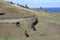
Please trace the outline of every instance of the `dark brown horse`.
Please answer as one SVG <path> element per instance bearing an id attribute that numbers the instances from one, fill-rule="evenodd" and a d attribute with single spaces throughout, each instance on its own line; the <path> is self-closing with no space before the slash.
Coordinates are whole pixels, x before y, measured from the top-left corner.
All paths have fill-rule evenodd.
<path id="1" fill-rule="evenodd" d="M 34 17 L 30 19 L 28 25 L 35 31 L 36 31 L 36 27 L 35 26 L 38 22 L 38 18 L 36 17 Z"/>

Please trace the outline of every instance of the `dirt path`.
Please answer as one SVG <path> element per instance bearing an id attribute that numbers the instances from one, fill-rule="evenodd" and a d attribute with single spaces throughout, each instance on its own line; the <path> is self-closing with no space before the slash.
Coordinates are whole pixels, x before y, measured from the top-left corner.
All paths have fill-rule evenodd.
<path id="1" fill-rule="evenodd" d="M 0 23 L 14 23 L 19 22 L 25 19 L 6 19 L 4 20 L 0 20 Z"/>
<path id="2" fill-rule="evenodd" d="M 56 16 L 54 15 L 50 16 L 47 18 L 51 18 Z"/>

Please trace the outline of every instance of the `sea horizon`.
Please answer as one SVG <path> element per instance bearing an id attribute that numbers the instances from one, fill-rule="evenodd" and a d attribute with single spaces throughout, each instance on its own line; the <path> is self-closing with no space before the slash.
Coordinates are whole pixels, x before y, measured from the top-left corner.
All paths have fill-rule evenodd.
<path id="1" fill-rule="evenodd" d="M 45 8 L 42 8 L 42 10 L 46 10 L 48 12 L 60 12 L 60 7 L 55 7 L 47 8 L 49 7 Z M 37 10 L 41 10 L 41 8 L 32 8 L 30 9 Z"/>

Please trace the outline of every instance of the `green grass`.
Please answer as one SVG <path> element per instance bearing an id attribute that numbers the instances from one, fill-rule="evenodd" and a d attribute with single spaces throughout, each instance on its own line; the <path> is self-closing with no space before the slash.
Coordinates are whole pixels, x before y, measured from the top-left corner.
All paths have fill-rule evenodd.
<path id="1" fill-rule="evenodd" d="M 0 36 L 0 40 L 5 40 L 5 38 L 1 37 Z"/>
<path id="2" fill-rule="evenodd" d="M 56 16 L 51 19 L 54 20 L 58 22 L 60 22 L 60 13 L 56 13 Z"/>
<path id="3" fill-rule="evenodd" d="M 26 18 L 31 17 L 34 15 L 33 12 L 27 11 L 20 8 L 18 8 L 18 7 L 6 2 L 0 2 L 0 9 L 3 9 L 1 10 L 0 11 L 0 13 L 5 13 L 5 15 L 0 16 L 0 19 L 14 19 L 21 18 L 25 18 L 28 17 Z"/>
<path id="4" fill-rule="evenodd" d="M 21 33 L 23 32 L 23 30 L 27 26 L 27 21 L 26 20 L 23 20 L 20 22 L 20 27 L 18 27 L 15 24 L 0 24 L 0 27 L 2 27 L 2 28 L 8 28 L 11 29 L 12 31 L 15 31 L 15 28 L 17 33 L 17 30 L 22 30 Z M 5 36 L 4 35 L 2 36 L 2 35 L 0 35 L 1 37 L 0 37 L 0 40 L 20 40 L 20 39 L 22 40 L 23 38 L 21 38 L 22 35 L 18 33 L 19 34 L 18 36 L 17 35 L 15 35 L 15 33 L 13 32 L 13 35 L 7 37 Z M 10 28 L 13 28 L 13 29 Z M 14 29 L 14 30 L 13 29 Z M 7 34 L 8 35 L 8 34 Z M 17 37 L 16 36 L 17 36 Z"/>
<path id="5" fill-rule="evenodd" d="M 4 1 L 5 0 L 0 0 L 0 1 Z"/>
<path id="6" fill-rule="evenodd" d="M 53 14 L 51 14 L 47 12 L 44 12 L 44 11 L 33 11 L 33 10 L 26 9 L 21 7 L 16 7 L 16 6 L 14 6 L 8 3 L 3 3 L 3 2 L 0 2 L 1 5 L 0 5 L 0 9 L 3 9 L 0 11 L 0 13 L 4 12 L 4 13 L 7 13 L 5 15 L 0 16 L 0 19 L 18 19 L 18 18 L 26 18 L 26 17 L 32 17 L 33 15 L 36 15 L 38 17 L 38 20 L 39 21 L 38 24 L 35 26 L 37 30 L 36 31 L 34 31 L 31 28 L 29 28 L 29 26 L 27 26 L 28 25 L 28 21 L 25 19 L 20 21 L 20 27 L 18 27 L 15 24 L 0 24 L 0 33 L 2 32 L 2 33 L 5 32 L 7 35 L 2 35 L 0 34 L 0 40 L 60 40 L 60 34 L 59 33 L 60 33 L 59 29 L 60 30 L 60 24 L 58 22 L 60 22 L 59 20 L 60 20 L 59 17 L 60 17 L 60 14 L 54 14 L 54 15 L 57 15 L 51 18 L 48 18 L 49 16 L 52 16 Z M 25 37 L 25 35 L 24 35 L 24 30 L 27 30 L 29 34 L 29 37 L 27 38 Z M 11 9 L 13 10 L 11 11 Z M 6 30 L 6 29 L 8 29 Z M 2 3 L 2 4 L 1 3 Z M 57 19 L 56 18 L 57 18 Z M 6 32 L 7 31 L 7 32 Z"/>
<path id="7" fill-rule="evenodd" d="M 26 27 L 28 23 L 27 22 L 26 20 L 22 20 L 21 23 L 20 27 L 18 28 L 20 30 L 19 36 L 18 36 L 14 34 L 13 36 L 13 33 L 11 34 L 11 36 L 9 36 L 7 40 L 54 40 L 55 39 L 55 40 L 60 40 L 59 36 L 60 37 L 57 31 L 59 31 L 58 29 L 55 29 L 57 25 L 57 28 L 59 28 L 58 24 L 55 24 L 54 22 L 51 22 L 52 21 L 52 19 L 51 20 L 49 19 L 47 20 L 47 18 L 43 16 L 43 17 L 42 16 L 41 17 L 38 15 L 37 16 L 39 16 L 39 23 L 36 26 L 37 31 L 33 31 L 31 28 L 28 28 Z M 10 28 L 11 27 L 11 28 L 16 28 L 17 29 L 16 25 L 13 24 L 10 25 L 10 24 L 4 24 L 4 26 L 2 25 L 3 27 L 5 26 L 6 27 L 6 26 L 11 26 L 7 28 Z M 30 36 L 28 38 L 25 37 L 25 35 L 24 35 L 25 26 L 28 31 L 28 32 Z M 3 39 L 1 38 L 1 40 L 4 40 L 5 39 L 4 36 Z M 50 20 L 49 22 L 48 20 Z M 55 35 L 54 33 L 56 33 Z M 48 21 L 48 22 L 47 21 Z M 0 25 L 1 26 L 1 25 Z M 54 25 L 55 25 L 55 26 Z"/>

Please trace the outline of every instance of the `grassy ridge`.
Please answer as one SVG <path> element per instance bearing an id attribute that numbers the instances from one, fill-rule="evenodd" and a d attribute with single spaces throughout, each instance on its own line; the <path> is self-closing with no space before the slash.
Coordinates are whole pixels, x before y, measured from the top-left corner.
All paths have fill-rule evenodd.
<path id="1" fill-rule="evenodd" d="M 18 8 L 18 7 L 6 2 L 0 2 L 0 13 L 5 13 L 5 15 L 1 16 L 0 15 L 0 19 L 8 19 L 9 18 L 10 19 L 15 18 L 19 18 L 32 17 L 33 16 L 33 12 L 31 12 Z"/>
<path id="2" fill-rule="evenodd" d="M 29 16 L 31 17 L 31 16 L 36 15 L 38 17 L 38 20 L 39 21 L 38 24 L 35 26 L 37 30 L 37 31 L 33 31 L 31 28 L 29 28 L 29 26 L 27 26 L 28 25 L 28 21 L 26 19 L 21 21 L 20 27 L 18 27 L 15 24 L 0 24 L 0 35 L 1 37 L 0 38 L 1 40 L 60 40 L 60 34 L 59 33 L 60 33 L 59 29 L 60 30 L 60 25 L 58 23 L 56 24 L 56 22 L 59 20 L 59 16 L 56 16 L 51 18 L 48 18 L 48 17 L 53 15 L 47 12 L 44 12 L 44 11 L 33 11 L 34 10 L 26 9 L 26 8 L 18 7 L 18 6 L 11 5 L 10 3 L 6 3 L 6 2 L 0 2 L 1 3 L 2 3 L 0 7 L 0 12 L 4 12 L 4 13 L 7 13 L 5 15 L 0 16 L 0 19 L 12 19 L 15 18 L 16 19 L 16 18 L 20 18 L 21 17 L 22 18 L 22 17 L 29 17 Z M 25 35 L 24 35 L 24 30 L 27 30 L 29 34 L 29 37 L 27 38 L 25 37 Z M 58 20 L 57 19 L 54 19 L 56 17 L 58 18 Z M 55 15 L 60 15 L 60 14 L 55 14 Z M 54 21 L 54 20 L 57 20 L 57 21 Z M 12 9 L 12 12 L 11 9 Z M 1 31 L 1 30 L 3 30 Z M 2 34 L 2 33 L 4 33 Z M 2 34 L 2 35 L 1 34 Z M 4 34 L 4 35 L 3 35 Z M 7 34 L 7 35 L 6 35 Z"/>

